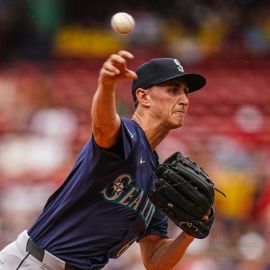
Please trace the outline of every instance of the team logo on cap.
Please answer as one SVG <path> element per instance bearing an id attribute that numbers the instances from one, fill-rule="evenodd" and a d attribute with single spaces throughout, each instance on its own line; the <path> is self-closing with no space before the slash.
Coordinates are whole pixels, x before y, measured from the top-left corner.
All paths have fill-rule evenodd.
<path id="1" fill-rule="evenodd" d="M 174 59 L 175 64 L 176 64 L 179 71 L 184 72 L 184 70 L 182 66 L 179 61 L 180 60 Z"/>

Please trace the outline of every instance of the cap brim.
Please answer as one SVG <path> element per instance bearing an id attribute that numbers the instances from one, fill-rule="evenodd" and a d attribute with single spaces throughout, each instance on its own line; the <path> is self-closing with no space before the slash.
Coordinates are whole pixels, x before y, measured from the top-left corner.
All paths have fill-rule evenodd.
<path id="1" fill-rule="evenodd" d="M 193 73 L 188 73 L 182 76 L 185 80 L 186 80 L 190 90 L 189 91 L 189 92 L 193 92 L 199 90 L 204 87 L 206 83 L 206 78 L 201 75 Z"/>
<path id="2" fill-rule="evenodd" d="M 199 90 L 204 87 L 206 83 L 206 78 L 201 75 L 194 73 L 184 73 L 179 76 L 180 75 L 173 76 L 167 79 L 160 82 L 158 83 L 161 83 L 175 79 L 180 78 L 184 78 L 186 81 L 189 87 L 189 92 L 193 92 Z"/>

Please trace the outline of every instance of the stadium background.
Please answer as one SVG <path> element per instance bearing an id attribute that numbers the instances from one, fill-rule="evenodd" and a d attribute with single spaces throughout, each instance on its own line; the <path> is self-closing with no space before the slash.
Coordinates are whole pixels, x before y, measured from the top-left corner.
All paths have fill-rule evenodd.
<path id="1" fill-rule="evenodd" d="M 80 149 L 90 135 L 91 123 L 89 111 L 92 97 L 96 88 L 98 72 L 104 59 L 110 54 L 121 49 L 130 50 L 135 56 L 135 60 L 130 62 L 131 69 L 152 57 L 173 56 L 180 60 L 186 71 L 194 70 L 207 76 L 208 84 L 203 91 L 190 96 L 191 105 L 184 127 L 171 133 L 158 149 L 161 160 L 176 150 L 182 151 L 200 164 L 216 182 L 217 186 L 227 194 L 227 200 L 217 195 L 216 207 L 217 217 L 210 236 L 204 240 L 196 240 L 175 270 L 270 270 L 269 250 L 270 236 L 270 89 L 270 1 L 242 0 L 215 1 L 183 0 L 114 1 L 60 0 L 0 0 L 0 248 L 14 240 L 18 233 L 29 226 L 38 215 L 51 192 L 61 184 L 72 165 Z M 137 24 L 135 32 L 128 36 L 119 36 L 110 30 L 110 16 L 117 11 L 126 11 L 133 15 Z M 142 270 L 137 243 L 118 260 L 110 263 L 106 270 Z M 121 115 L 131 115 L 133 111 L 130 92 L 130 81 L 122 81 L 118 88 L 118 110 Z M 175 235 L 180 231 L 170 223 L 170 236 Z"/>

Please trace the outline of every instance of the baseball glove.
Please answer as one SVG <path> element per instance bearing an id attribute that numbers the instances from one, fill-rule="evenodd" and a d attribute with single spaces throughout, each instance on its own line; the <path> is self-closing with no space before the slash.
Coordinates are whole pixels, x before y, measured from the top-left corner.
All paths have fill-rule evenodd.
<path id="1" fill-rule="evenodd" d="M 158 166 L 156 171 L 158 178 L 155 188 L 149 195 L 151 202 L 159 208 L 163 212 L 178 226 L 189 235 L 201 239 L 207 237 L 214 220 L 215 215 L 213 207 L 215 195 L 215 189 L 225 196 L 225 194 L 215 188 L 214 184 L 200 166 L 179 152 L 176 152 L 163 162 L 165 163 Z M 203 218 L 207 215 L 208 219 Z"/>

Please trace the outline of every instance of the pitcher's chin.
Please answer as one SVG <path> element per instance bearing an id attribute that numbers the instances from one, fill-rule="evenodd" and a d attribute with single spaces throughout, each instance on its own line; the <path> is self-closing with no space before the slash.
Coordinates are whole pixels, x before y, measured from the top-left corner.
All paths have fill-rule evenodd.
<path id="1" fill-rule="evenodd" d="M 176 129 L 182 127 L 184 122 L 184 119 L 179 120 L 181 121 L 176 121 L 171 125 L 171 129 Z"/>

